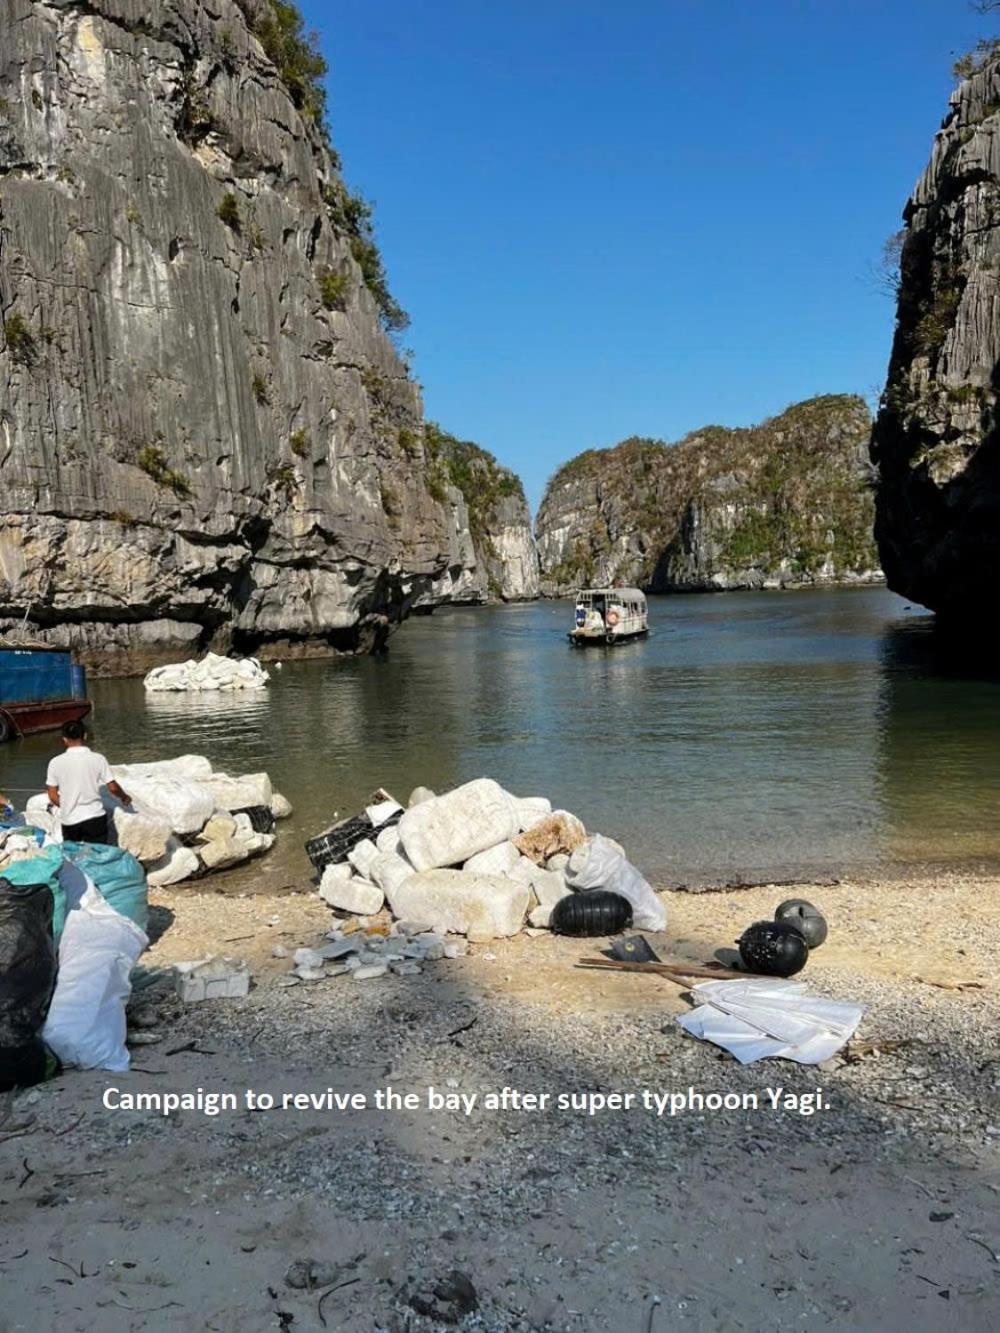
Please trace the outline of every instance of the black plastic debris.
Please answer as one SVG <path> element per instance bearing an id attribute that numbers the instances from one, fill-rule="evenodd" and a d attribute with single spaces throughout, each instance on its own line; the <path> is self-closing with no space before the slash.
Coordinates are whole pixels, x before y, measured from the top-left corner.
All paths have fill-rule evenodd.
<path id="1" fill-rule="evenodd" d="M 248 806 L 232 812 L 234 814 L 244 814 L 248 816 L 252 827 L 255 832 L 269 834 L 273 831 L 276 821 L 271 809 L 266 806 Z"/>
<path id="2" fill-rule="evenodd" d="M 632 962 L 661 962 L 659 957 L 642 935 L 628 937 L 613 943 L 608 951 L 611 957 L 619 961 Z"/>
<path id="3" fill-rule="evenodd" d="M 45 1077 L 46 1051 L 39 1036 L 48 1011 L 56 977 L 56 956 L 53 935 L 53 897 L 47 884 L 16 885 L 0 877 L 0 1091 L 40 1081 Z"/>
<path id="4" fill-rule="evenodd" d="M 397 824 L 405 812 L 401 807 L 376 826 L 365 812 L 341 820 L 305 844 L 305 849 L 317 873 L 321 874 L 325 866 L 346 861 L 351 850 L 364 840 L 372 837 L 375 832 Z M 372 795 L 370 804 L 374 805 L 394 799 L 381 789 Z"/>

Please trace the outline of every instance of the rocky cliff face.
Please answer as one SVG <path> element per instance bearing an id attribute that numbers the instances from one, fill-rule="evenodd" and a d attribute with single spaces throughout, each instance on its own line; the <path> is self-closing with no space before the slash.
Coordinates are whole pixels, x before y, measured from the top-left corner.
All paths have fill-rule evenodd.
<path id="1" fill-rule="evenodd" d="M 829 396 L 808 400 L 749 430 L 708 427 L 673 445 L 635 437 L 611 449 L 587 451 L 560 469 L 549 483 L 536 524 L 543 592 L 559 596 L 585 585 L 634 584 L 655 592 L 772 587 L 819 583 L 870 581 L 880 578 L 871 534 L 873 511 L 866 456 L 871 421 L 863 400 L 850 396 Z"/>
<path id="2" fill-rule="evenodd" d="M 900 265 L 897 326 L 885 392 L 873 433 L 872 458 L 878 469 L 876 536 L 888 582 L 896 591 L 941 613 L 968 620 L 993 603 L 1000 564 L 1000 210 L 1000 60 L 994 55 L 958 87 L 951 100 L 951 109 L 935 139 L 931 160 L 905 210 L 906 230 Z"/>
<path id="3" fill-rule="evenodd" d="M 461 441 L 432 422 L 425 427 L 425 449 L 438 470 L 437 476 L 461 496 L 465 506 L 468 545 L 467 563 L 460 577 L 449 590 L 449 599 L 454 602 L 479 603 L 498 600 L 507 601 L 530 600 L 539 597 L 539 562 L 533 534 L 531 517 L 520 478 L 499 464 L 494 456 L 472 442 Z"/>
<path id="4" fill-rule="evenodd" d="M 417 600 L 446 600 L 476 571 L 468 505 L 426 446 L 419 395 L 384 329 L 400 322 L 366 224 L 364 205 L 347 192 L 317 119 L 321 94 L 292 9 L 257 0 L 4 0 L 0 13 L 0 614 L 60 641 L 115 654 L 125 670 L 201 647 L 368 647 Z"/>

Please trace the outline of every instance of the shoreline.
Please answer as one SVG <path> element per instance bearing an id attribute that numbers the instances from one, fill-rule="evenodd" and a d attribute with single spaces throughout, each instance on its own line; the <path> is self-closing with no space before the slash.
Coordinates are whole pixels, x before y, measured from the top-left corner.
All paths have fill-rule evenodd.
<path id="1" fill-rule="evenodd" d="M 676 1026 L 685 992 L 659 978 L 575 967 L 605 941 L 527 935 L 470 947 L 467 956 L 427 966 L 422 974 L 356 982 L 344 975 L 286 989 L 278 985 L 296 947 L 318 943 L 333 917 L 317 895 L 235 897 L 180 888 L 151 894 L 154 944 L 141 963 L 154 966 L 222 950 L 248 959 L 256 982 L 247 999 L 191 1005 L 139 991 L 132 1017 L 161 1041 L 134 1049 L 131 1074 L 70 1073 L 15 1100 L 12 1119 L 29 1127 L 0 1145 L 0 1192 L 10 1237 L 0 1262 L 22 1253 L 6 1311 L 10 1330 L 35 1327 L 41 1302 L 67 1327 L 98 1330 L 276 1327 L 428 1333 L 445 1325 L 418 1312 L 422 1293 L 457 1268 L 473 1282 L 479 1307 L 456 1326 L 499 1333 L 529 1330 L 722 1329 L 823 1326 L 936 1333 L 945 1321 L 969 1331 L 996 1327 L 1000 1257 L 995 1227 L 1000 1178 L 1000 877 L 949 875 L 932 884 L 887 880 L 796 886 L 828 915 L 831 936 L 800 975 L 813 992 L 866 1006 L 855 1049 L 821 1068 L 770 1060 L 746 1067 Z M 663 957 L 705 962 L 789 892 L 766 886 L 714 897 L 667 894 L 668 931 L 650 940 Z M 511 1090 L 590 1098 L 635 1092 L 634 1110 L 428 1110 L 420 1101 L 429 1088 L 458 1099 Z M 186 1106 L 168 1114 L 107 1109 L 102 1098 L 108 1086 L 152 1094 L 233 1091 L 237 1109 L 208 1116 Z M 418 1098 L 414 1110 L 336 1109 L 336 1099 L 389 1089 Z M 287 1285 L 292 1265 L 309 1260 L 342 1267 L 316 1292 Z M 642 1106 L 642 1091 L 716 1099 L 670 1116 Z M 246 1090 L 291 1100 L 288 1110 L 247 1110 Z M 766 1089 L 781 1088 L 782 1107 L 773 1108 Z M 824 1107 L 802 1111 L 818 1089 Z"/>

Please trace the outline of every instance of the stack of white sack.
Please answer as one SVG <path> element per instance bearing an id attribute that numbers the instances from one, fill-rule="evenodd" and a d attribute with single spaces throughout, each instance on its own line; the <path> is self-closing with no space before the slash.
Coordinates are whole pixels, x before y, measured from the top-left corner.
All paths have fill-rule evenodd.
<path id="1" fill-rule="evenodd" d="M 352 847 L 345 860 L 324 866 L 319 893 L 337 911 L 370 916 L 387 906 L 398 920 L 423 923 L 438 931 L 464 934 L 473 942 L 512 936 L 527 925 L 548 928 L 553 908 L 568 894 L 603 888 L 622 895 L 633 905 L 633 924 L 643 929 L 663 930 L 667 912 L 649 885 L 627 860 L 620 845 L 600 835 L 589 836 L 581 820 L 565 810 L 553 811 L 548 798 L 516 798 L 491 779 L 482 777 L 438 797 L 425 788 L 417 788 L 401 816 L 399 806 L 373 807 L 366 812 L 375 826 L 373 835 Z"/>
<path id="2" fill-rule="evenodd" d="M 259 690 L 266 687 L 269 676 L 256 658 L 234 659 L 208 653 L 202 660 L 192 659 L 182 663 L 169 664 L 152 669 L 144 679 L 144 688 L 150 692 L 177 691 L 222 691 Z"/>
<path id="3" fill-rule="evenodd" d="M 186 755 L 170 760 L 112 766 L 113 775 L 133 800 L 128 808 L 107 794 L 104 798 L 118 845 L 130 852 L 144 865 L 150 887 L 168 886 L 211 871 L 231 867 L 269 850 L 274 844 L 273 822 L 292 813 L 290 803 L 274 789 L 266 772 L 233 776 L 214 771 L 207 757 Z M 25 813 L 29 823 L 46 831 L 54 841 L 62 840 L 57 811 L 50 811 L 46 794 L 39 794 L 29 799 Z"/>

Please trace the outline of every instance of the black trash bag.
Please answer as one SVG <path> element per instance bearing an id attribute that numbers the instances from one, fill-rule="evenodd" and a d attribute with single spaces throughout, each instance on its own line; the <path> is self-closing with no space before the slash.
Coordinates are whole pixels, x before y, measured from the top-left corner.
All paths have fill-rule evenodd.
<path id="1" fill-rule="evenodd" d="M 16 1088 L 27 1088 L 35 1086 L 53 1076 L 59 1070 L 59 1063 L 40 1038 L 35 1038 L 28 1044 L 14 1048 L 0 1047 L 0 1093 Z"/>
<path id="2" fill-rule="evenodd" d="M 552 910 L 550 917 L 550 929 L 557 934 L 582 937 L 610 936 L 618 933 L 632 923 L 632 904 L 622 896 L 606 890 L 594 890 L 589 892 L 572 893 L 560 899 Z"/>
<path id="3" fill-rule="evenodd" d="M 21 1081 L 36 1066 L 40 1051 L 44 1071 L 45 1050 L 40 1041 L 40 1033 L 48 1011 L 56 979 L 56 954 L 53 936 L 53 897 L 47 884 L 15 885 L 0 876 L 0 1090 L 27 1085 Z"/>

